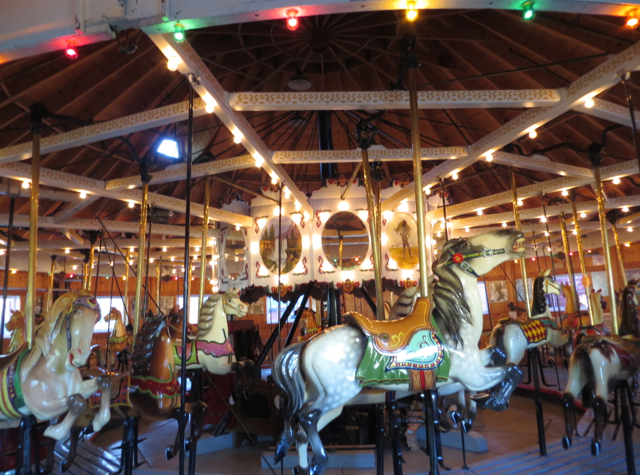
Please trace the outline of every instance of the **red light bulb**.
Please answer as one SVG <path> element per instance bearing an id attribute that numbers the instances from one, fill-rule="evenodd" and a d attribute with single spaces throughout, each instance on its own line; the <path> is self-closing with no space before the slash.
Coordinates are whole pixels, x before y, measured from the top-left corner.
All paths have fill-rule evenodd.
<path id="1" fill-rule="evenodd" d="M 297 17 L 298 11 L 294 9 L 292 9 L 287 11 L 287 17 L 288 17 L 286 21 L 287 27 L 290 31 L 295 31 L 298 27 L 299 26 L 299 22 Z"/>
<path id="2" fill-rule="evenodd" d="M 70 59 L 77 59 L 78 57 L 78 52 L 75 46 L 68 45 L 65 49 L 65 55 Z"/>

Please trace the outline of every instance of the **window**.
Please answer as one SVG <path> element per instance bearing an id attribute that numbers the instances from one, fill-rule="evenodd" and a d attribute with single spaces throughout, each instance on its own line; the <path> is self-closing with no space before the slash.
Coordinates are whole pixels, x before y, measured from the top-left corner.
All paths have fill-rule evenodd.
<path id="1" fill-rule="evenodd" d="M 5 311 L 5 325 L 10 319 L 13 311 L 18 311 L 21 307 L 20 296 L 7 296 Z M 12 332 L 7 331 L 4 327 L 3 332 L 4 338 L 10 338 Z M 2 309 L 3 300 L 0 296 L 0 314 Z"/>
<path id="2" fill-rule="evenodd" d="M 191 295 L 189 302 L 189 323 L 194 324 L 198 324 L 199 314 L 199 295 Z M 177 305 L 181 308 L 183 308 L 183 304 L 184 300 L 183 296 L 179 296 L 177 301 Z M 204 295 L 205 302 L 207 298 L 212 295 Z"/>
<path id="3" fill-rule="evenodd" d="M 478 289 L 480 294 L 482 309 L 483 314 L 489 314 L 489 310 L 487 296 L 486 287 L 484 282 L 478 282 Z"/>
<path id="4" fill-rule="evenodd" d="M 279 319 L 278 314 L 278 300 L 267 296 L 267 324 L 278 324 Z M 286 323 L 292 323 L 295 319 L 296 313 L 300 306 L 303 298 L 302 294 L 296 303 L 296 304 Z M 290 302 L 286 302 L 282 301 L 281 304 L 281 310 L 283 314 Z"/>
<path id="5" fill-rule="evenodd" d="M 574 274 L 578 296 L 580 303 L 580 311 L 588 311 L 588 306 L 586 290 L 582 284 L 582 273 L 578 274 Z M 563 285 L 569 285 L 573 286 L 573 284 L 570 280 L 569 275 L 557 275 L 555 280 Z M 561 311 L 565 311 L 566 301 L 563 293 L 558 296 L 558 300 Z M 552 311 L 555 310 L 555 299 L 550 296 L 546 296 Z"/>
<path id="6" fill-rule="evenodd" d="M 129 322 L 125 313 L 123 300 L 119 297 L 98 297 L 96 298 L 101 310 L 101 318 L 94 328 L 94 332 L 105 332 L 109 333 L 113 330 L 115 322 L 108 322 L 104 319 L 110 312 L 112 307 L 120 311 L 123 317 L 123 322 L 126 327 Z"/>

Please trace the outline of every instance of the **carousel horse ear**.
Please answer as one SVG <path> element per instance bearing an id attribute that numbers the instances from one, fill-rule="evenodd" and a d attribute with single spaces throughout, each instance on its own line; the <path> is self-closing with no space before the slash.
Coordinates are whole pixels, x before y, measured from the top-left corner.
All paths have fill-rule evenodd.
<path id="1" fill-rule="evenodd" d="M 547 269 L 541 274 L 546 277 L 550 275 L 550 271 L 551 270 Z"/>

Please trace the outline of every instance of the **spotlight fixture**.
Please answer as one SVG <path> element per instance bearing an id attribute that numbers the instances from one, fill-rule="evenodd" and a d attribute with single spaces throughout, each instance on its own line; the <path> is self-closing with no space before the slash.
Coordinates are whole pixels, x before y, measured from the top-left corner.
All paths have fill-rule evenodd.
<path id="1" fill-rule="evenodd" d="M 165 137 L 157 148 L 157 152 L 167 157 L 177 159 L 179 158 L 179 152 L 177 140 L 166 138 Z"/>
<path id="2" fill-rule="evenodd" d="M 527 1 L 522 4 L 523 14 L 523 19 L 526 21 L 530 21 L 534 19 L 535 15 L 534 5 L 535 1 Z"/>
<path id="3" fill-rule="evenodd" d="M 298 10 L 294 9 L 291 9 L 287 11 L 287 21 L 286 19 L 287 28 L 291 31 L 296 31 L 299 25 L 298 14 Z"/>
<path id="4" fill-rule="evenodd" d="M 406 6 L 406 19 L 411 22 L 412 22 L 416 20 L 418 16 L 418 11 L 417 6 L 415 0 L 408 0 Z"/>
<path id="5" fill-rule="evenodd" d="M 184 25 L 179 22 L 178 22 L 174 24 L 174 31 L 173 35 L 176 42 L 178 43 L 182 43 L 185 39 L 185 29 Z"/>

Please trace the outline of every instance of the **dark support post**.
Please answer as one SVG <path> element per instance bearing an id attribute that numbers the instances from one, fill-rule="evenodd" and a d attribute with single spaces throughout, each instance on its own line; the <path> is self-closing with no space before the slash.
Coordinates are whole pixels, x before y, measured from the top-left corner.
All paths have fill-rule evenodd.
<path id="1" fill-rule="evenodd" d="M 372 312 L 373 312 L 375 316 L 376 313 L 376 305 L 372 298 L 370 296 L 364 285 L 363 285 L 361 290 L 364 298 Z"/>
<path id="2" fill-rule="evenodd" d="M 10 266 L 11 246 L 13 238 L 13 222 L 15 206 L 15 197 L 11 195 L 10 201 L 9 218 L 9 222 L 7 236 L 7 242 L 5 256 L 5 264 L 3 280 L 2 309 L 0 320 L 0 330 L 5 329 L 5 319 L 6 303 L 8 288 L 8 282 L 10 270 Z M 3 338 L 0 337 L 0 354 L 3 354 Z"/>
<path id="3" fill-rule="evenodd" d="M 627 475 L 636 475 L 633 439 L 632 405 L 631 392 L 629 386 L 626 380 L 624 381 L 618 382 L 617 390 L 621 403 L 621 416 L 622 420 L 625 449 L 625 453 L 627 466 Z"/>
<path id="4" fill-rule="evenodd" d="M 376 414 L 376 440 L 375 444 L 376 466 L 376 475 L 384 475 L 384 462 L 385 440 L 384 415 L 384 409 L 383 404 L 375 404 Z"/>
<path id="5" fill-rule="evenodd" d="M 538 434 L 539 451 L 541 456 L 546 456 L 547 454 L 544 420 L 542 405 L 540 399 L 540 384 L 538 371 L 541 370 L 540 365 L 540 360 L 538 348 L 535 348 L 528 350 L 528 355 L 529 365 L 531 369 L 531 376 L 533 380 L 535 392 L 534 393 L 534 398 L 536 410 L 536 418 Z"/>
<path id="6" fill-rule="evenodd" d="M 435 426 L 437 407 L 437 390 L 431 389 L 424 392 L 424 408 L 425 420 L 426 442 L 426 447 L 430 460 L 430 464 L 429 475 L 438 475 L 440 474 L 439 470 L 436 439 Z"/>
<path id="7" fill-rule="evenodd" d="M 396 410 L 397 408 L 395 391 L 391 391 L 386 393 L 386 404 L 389 433 L 391 444 L 393 467 L 394 475 L 403 475 L 402 462 L 403 464 L 402 454 L 399 441 L 399 431 L 398 420 L 396 416 Z"/>

